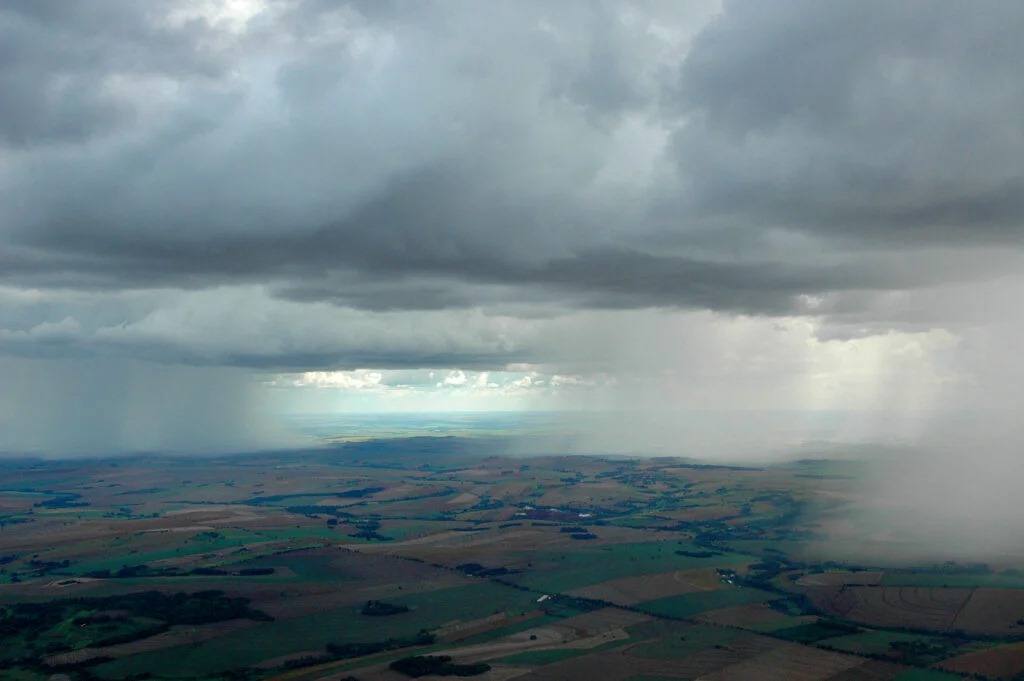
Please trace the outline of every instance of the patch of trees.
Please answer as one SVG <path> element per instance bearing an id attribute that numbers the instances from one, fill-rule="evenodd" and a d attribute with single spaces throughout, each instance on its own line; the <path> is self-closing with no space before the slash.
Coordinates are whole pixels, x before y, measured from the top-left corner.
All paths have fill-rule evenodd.
<path id="1" fill-rule="evenodd" d="M 240 502 L 247 505 L 260 506 L 266 506 L 275 505 L 281 502 L 286 502 L 290 499 L 307 498 L 312 496 L 342 498 L 360 498 L 383 490 L 385 487 L 372 487 L 331 494 L 320 494 L 298 493 L 271 495 L 267 495 L 261 491 L 256 493 L 258 495 Z M 317 509 L 310 512 L 314 513 L 327 513 L 330 508 L 340 515 L 350 515 L 337 511 L 341 506 L 328 506 L 303 505 L 299 506 L 290 506 L 286 508 L 289 512 L 304 513 L 304 511 L 295 509 Z"/>
<path id="2" fill-rule="evenodd" d="M 116 579 L 142 577 L 175 576 L 177 572 L 171 568 L 155 569 L 145 564 L 138 564 L 136 565 L 125 565 L 116 570 L 105 569 L 86 572 L 84 576 L 89 578 L 98 579 Z"/>
<path id="3" fill-rule="evenodd" d="M 374 530 L 364 529 L 348 535 L 353 538 L 364 539 L 374 541 L 392 541 L 393 538 L 383 535 Z"/>
<path id="4" fill-rule="evenodd" d="M 891 652 L 898 655 L 905 661 L 916 663 L 927 663 L 944 657 L 952 646 L 939 644 L 924 640 L 896 640 L 889 643 L 889 648 Z"/>
<path id="5" fill-rule="evenodd" d="M 220 590 L 207 590 L 189 594 L 185 593 L 167 594 L 155 591 L 141 592 L 98 599 L 79 599 L 83 601 L 95 600 L 111 602 L 99 606 L 105 609 L 117 609 L 126 610 L 132 614 L 159 619 L 172 625 L 179 624 L 202 624 L 237 619 L 250 619 L 260 621 L 273 621 L 271 617 L 263 612 L 249 607 L 249 599 L 240 597 L 228 597 Z"/>
<path id="6" fill-rule="evenodd" d="M 266 613 L 249 607 L 249 599 L 227 597 L 220 590 L 191 593 L 167 594 L 155 591 L 139 592 L 103 597 L 87 597 L 39 602 L 14 603 L 6 606 L 0 621 L 0 649 L 24 649 L 28 654 L 26 659 L 31 660 L 43 653 L 50 654 L 69 650 L 70 646 L 59 641 L 51 642 L 41 649 L 42 634 L 75 616 L 74 623 L 78 626 L 97 626 L 95 645 L 110 645 L 145 638 L 167 630 L 170 626 L 182 624 L 194 625 L 235 619 L 272 620 Z M 101 635 L 113 618 L 98 613 L 117 611 L 119 620 L 127 623 L 130 617 L 143 617 L 159 621 L 110 635 Z M 92 610 L 91 614 L 75 614 Z"/>
<path id="7" fill-rule="evenodd" d="M 792 594 L 786 597 L 772 600 L 766 603 L 771 609 L 786 615 L 797 616 L 808 614 L 820 614 L 818 610 L 814 607 L 809 597 L 805 594 Z"/>
<path id="8" fill-rule="evenodd" d="M 236 574 L 239 576 L 264 576 L 274 574 L 276 568 L 270 567 L 266 567 L 264 568 L 243 568 L 238 570 Z"/>
<path id="9" fill-rule="evenodd" d="M 710 558 L 723 554 L 719 551 L 703 550 L 699 551 L 677 550 L 674 554 L 692 558 Z"/>
<path id="10" fill-rule="evenodd" d="M 500 500 L 487 496 L 482 496 L 479 502 L 467 510 L 477 511 L 482 510 L 491 510 L 503 508 L 505 503 Z"/>
<path id="11" fill-rule="evenodd" d="M 374 520 L 367 520 L 358 522 L 358 531 L 349 535 L 354 538 L 360 538 L 369 540 L 384 541 L 391 541 L 392 538 L 379 533 L 380 523 Z"/>
<path id="12" fill-rule="evenodd" d="M 289 661 L 284 665 L 289 668 L 298 668 L 341 659 L 347 659 L 415 646 L 432 644 L 436 642 L 436 636 L 425 630 L 420 630 L 415 636 L 411 637 L 390 638 L 382 641 L 370 642 L 331 643 L 326 646 L 326 653 L 322 655 L 310 656 Z"/>
<path id="13" fill-rule="evenodd" d="M 49 561 L 33 559 L 28 562 L 29 567 L 43 572 L 71 567 L 71 561 L 67 560 L 59 561 Z"/>
<path id="14" fill-rule="evenodd" d="M 456 566 L 456 570 L 471 576 L 484 577 L 492 577 L 510 574 L 514 574 L 520 571 L 504 567 L 488 568 L 478 563 L 464 563 Z"/>
<path id="15" fill-rule="evenodd" d="M 391 616 L 408 612 L 409 608 L 407 606 L 391 604 L 383 601 L 375 600 L 369 600 L 360 611 L 361 614 L 367 616 Z"/>
<path id="16" fill-rule="evenodd" d="M 220 568 L 206 567 L 199 567 L 191 570 L 190 574 L 198 576 L 225 576 L 229 574 L 228 571 Z"/>
<path id="17" fill-rule="evenodd" d="M 901 569 L 895 570 L 895 572 L 905 572 L 917 574 L 952 574 L 975 575 L 987 575 L 992 574 L 992 569 L 987 563 L 970 563 L 962 564 L 955 561 L 946 561 L 946 562 L 923 568 L 916 568 L 907 570 Z"/>
<path id="18" fill-rule="evenodd" d="M 127 490 L 116 493 L 115 496 L 132 495 L 154 494 L 165 491 L 165 488 L 155 487 L 146 488 L 131 490 Z"/>
<path id="19" fill-rule="evenodd" d="M 490 665 L 483 663 L 462 664 L 454 663 L 450 656 L 416 656 L 399 659 L 389 665 L 391 669 L 410 677 L 416 678 L 429 675 L 469 677 L 483 674 L 491 669 Z"/>
<path id="20" fill-rule="evenodd" d="M 782 573 L 795 568 L 797 566 L 784 558 L 778 560 L 766 557 L 762 562 L 753 564 L 749 566 L 747 575 L 743 576 L 732 573 L 731 578 L 738 585 L 770 592 L 783 594 L 788 593 L 774 584 L 772 580 Z"/>
<path id="21" fill-rule="evenodd" d="M 854 625 L 839 621 L 822 619 L 816 622 L 792 627 L 776 631 L 772 635 L 778 638 L 803 644 L 809 644 L 839 636 L 861 633 L 863 629 Z"/>
<path id="22" fill-rule="evenodd" d="M 261 568 L 248 568 L 232 571 L 221 568 L 207 567 L 199 567 L 186 571 L 182 571 L 175 568 L 153 568 L 145 564 L 127 565 L 113 571 L 106 569 L 87 572 L 84 576 L 96 579 L 117 579 L 147 577 L 216 576 L 262 576 L 274 574 L 275 569 L 271 567 Z"/>
<path id="23" fill-rule="evenodd" d="M 563 594 L 554 594 L 542 603 L 542 609 L 551 614 L 559 610 L 568 608 L 569 609 L 583 612 L 587 612 L 601 609 L 607 607 L 615 607 L 612 603 L 604 600 L 570 596 Z"/>
<path id="24" fill-rule="evenodd" d="M 83 507 L 91 505 L 87 502 L 77 501 L 81 495 L 70 493 L 58 493 L 54 498 L 33 504 L 33 507 L 37 508 L 52 509 L 61 509 Z"/>
<path id="25" fill-rule="evenodd" d="M 296 506 L 289 506 L 284 509 L 286 512 L 309 517 L 324 515 L 329 515 L 335 518 L 347 517 L 353 517 L 353 514 L 339 510 L 345 507 L 337 506 L 298 505 Z"/>
<path id="26" fill-rule="evenodd" d="M 344 491 L 333 495 L 339 498 L 363 498 L 384 490 L 386 488 L 381 486 L 377 486 L 375 487 L 369 487 Z"/>
<path id="27" fill-rule="evenodd" d="M 220 568 L 206 567 L 199 567 L 191 570 L 188 574 L 198 576 L 264 576 L 274 574 L 275 568 L 271 567 L 259 568 L 245 568 L 235 571 L 231 571 Z"/>

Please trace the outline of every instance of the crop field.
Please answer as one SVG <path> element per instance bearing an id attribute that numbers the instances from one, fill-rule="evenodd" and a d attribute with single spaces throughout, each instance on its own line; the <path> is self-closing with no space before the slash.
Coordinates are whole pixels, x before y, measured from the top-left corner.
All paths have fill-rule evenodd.
<path id="1" fill-rule="evenodd" d="M 1024 591 L 1009 589 L 996 589 L 980 588 L 974 590 L 954 621 L 953 627 L 967 631 L 993 635 L 1016 633 L 1024 633 L 1024 627 L 1020 623 L 1024 616 Z"/>
<path id="2" fill-rule="evenodd" d="M 329 643 L 367 642 L 390 637 L 413 637 L 420 629 L 434 629 L 453 621 L 480 617 L 498 612 L 519 611 L 532 607 L 532 599 L 517 591 L 488 583 L 478 583 L 456 588 L 422 593 L 403 598 L 402 603 L 411 610 L 394 618 L 367 618 L 360 615 L 357 607 L 344 608 L 293 618 L 283 619 L 254 628 L 210 639 L 197 644 L 147 653 L 97 667 L 95 672 L 103 678 L 120 679 L 150 668 L 158 668 L 173 676 L 181 676 L 190 669 L 198 668 L 218 672 L 240 664 L 251 665 L 296 651 L 315 650 L 325 647 Z"/>
<path id="3" fill-rule="evenodd" d="M 810 587 L 849 586 L 875 586 L 881 583 L 886 574 L 880 571 L 862 571 L 858 572 L 842 571 L 830 571 L 826 572 L 814 573 L 804 575 L 797 580 L 798 585 Z M 910 583 L 905 586 L 931 586 Z M 902 586 L 901 583 L 895 586 Z"/>
<path id="4" fill-rule="evenodd" d="M 952 574 L 940 572 L 899 571 L 882 573 L 881 584 L 887 586 L 913 586 L 973 588 L 977 587 L 1015 589 L 1024 589 L 1024 575 L 992 573 L 978 574 Z"/>
<path id="5" fill-rule="evenodd" d="M 764 652 L 719 669 L 701 677 L 710 681 L 742 681 L 754 678 L 764 681 L 818 681 L 857 667 L 863 664 L 863 660 L 857 657 L 835 653 L 808 646 L 780 643 Z"/>
<path id="6" fill-rule="evenodd" d="M 919 634 L 884 631 L 864 631 L 857 633 L 837 636 L 827 639 L 826 643 L 829 648 L 858 654 L 893 655 L 893 644 L 898 642 L 907 643 L 913 642 L 927 644 L 941 643 L 941 640 L 935 637 Z"/>
<path id="7" fill-rule="evenodd" d="M 817 617 L 811 615 L 793 616 L 785 614 L 764 603 L 751 603 L 742 605 L 720 608 L 701 614 L 695 618 L 699 621 L 721 626 L 734 627 L 763 632 L 779 630 L 817 621 Z"/>
<path id="8" fill-rule="evenodd" d="M 964 677 L 961 676 L 937 670 L 927 669 L 910 669 L 902 672 L 894 677 L 894 681 L 956 681 Z"/>
<path id="9" fill-rule="evenodd" d="M 808 594 L 816 606 L 829 615 L 874 626 L 941 631 L 960 630 L 976 634 L 1010 634 L 1020 630 L 1018 622 L 1024 615 L 1024 591 L 1000 589 L 935 588 L 929 587 L 903 586 L 899 587 L 807 587 Z"/>
<path id="10" fill-rule="evenodd" d="M 714 590 L 723 588 L 722 581 L 713 568 L 689 570 L 677 570 L 661 573 L 647 574 L 611 580 L 567 592 L 568 595 L 607 601 L 621 605 L 631 605 L 645 601 L 682 594 Z"/>
<path id="11" fill-rule="evenodd" d="M 1024 672 L 1024 643 L 1013 643 L 968 653 L 944 661 L 939 665 L 945 670 L 970 674 L 980 674 L 995 678 L 1013 678 Z"/>
<path id="12" fill-rule="evenodd" d="M 806 590 L 815 606 L 831 616 L 856 622 L 883 627 L 925 629 L 939 631 L 945 631 L 955 628 L 954 623 L 973 592 L 969 589 L 950 589 L 923 587 L 811 587 Z"/>
<path id="13" fill-rule="evenodd" d="M 310 452 L 234 457 L 0 462 L 0 676 L 5 680 L 116 681 L 336 681 L 341 678 L 392 681 L 408 678 L 388 665 L 411 655 L 450 655 L 457 665 L 491 665 L 477 678 L 559 681 L 577 679 L 792 679 L 796 681 L 867 681 L 977 673 L 1005 679 L 1024 670 L 1017 637 L 1024 634 L 1024 581 L 1017 573 L 949 563 L 891 568 L 810 557 L 809 545 L 825 546 L 827 525 L 807 521 L 806 510 L 820 506 L 822 491 L 841 496 L 851 468 L 811 461 L 774 468 L 707 466 L 684 460 L 549 456 L 524 458 L 470 454 L 457 437 L 348 441 Z M 160 604 L 150 614 L 139 603 Z"/>
<path id="14" fill-rule="evenodd" d="M 696 592 L 647 601 L 636 606 L 641 611 L 664 616 L 679 618 L 693 617 L 702 613 L 744 604 L 764 602 L 773 598 L 772 594 L 762 590 L 732 587 L 719 590 Z"/>
<path id="15" fill-rule="evenodd" d="M 697 570 L 725 566 L 738 567 L 751 561 L 750 557 L 737 554 L 696 557 L 686 556 L 682 552 L 700 553 L 702 549 L 687 542 L 656 541 L 646 543 L 613 545 L 590 550 L 586 549 L 571 551 L 538 553 L 531 561 L 542 568 L 513 578 L 515 582 L 543 591 L 562 592 L 633 576 L 667 572 Z"/>

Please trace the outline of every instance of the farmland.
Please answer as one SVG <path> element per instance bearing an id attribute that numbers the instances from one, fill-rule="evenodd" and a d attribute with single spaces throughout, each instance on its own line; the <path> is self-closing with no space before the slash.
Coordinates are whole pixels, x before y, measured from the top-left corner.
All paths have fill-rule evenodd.
<path id="1" fill-rule="evenodd" d="M 61 673 L 71 680 L 330 681 L 345 678 L 395 680 L 417 665 L 477 673 L 484 679 L 747 679 L 851 680 L 961 678 L 965 673 L 1005 679 L 1024 671 L 1024 582 L 1016 568 L 946 562 L 895 566 L 835 560 L 820 550 L 828 538 L 813 511 L 827 506 L 853 475 L 844 465 L 812 461 L 765 468 L 713 466 L 689 460 L 564 456 L 514 457 L 490 453 L 488 437 L 417 437 L 382 439 L 362 438 L 305 451 L 202 459 L 147 457 L 69 461 L 11 460 L 0 462 L 0 664 L 7 679 L 43 681 Z"/>

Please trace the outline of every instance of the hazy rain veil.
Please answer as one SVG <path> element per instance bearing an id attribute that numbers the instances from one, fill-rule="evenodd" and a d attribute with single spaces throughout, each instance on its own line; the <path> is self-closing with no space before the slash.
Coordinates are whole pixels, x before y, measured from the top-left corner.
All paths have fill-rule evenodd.
<path id="1" fill-rule="evenodd" d="M 77 455 L 101 456 L 111 454 L 146 452 L 205 454 L 253 451 L 300 444 L 298 438 L 279 425 L 268 403 L 266 390 L 247 372 L 226 368 L 169 366 L 128 360 L 92 359 L 26 361 L 0 360 L 0 431 L 3 435 L 2 449 L 12 454 Z"/>
<path id="2" fill-rule="evenodd" d="M 908 444 L 918 438 L 930 414 L 963 379 L 957 366 L 960 350 L 958 337 L 942 329 L 923 329 L 879 335 L 838 334 L 814 317 L 769 318 L 688 311 L 636 312 L 582 314 L 554 334 L 562 349 L 547 349 L 546 355 L 567 357 L 608 379 L 592 391 L 563 391 L 558 407 L 567 410 L 566 424 L 576 421 L 574 448 L 580 451 L 691 456 L 740 463 L 760 463 L 823 455 L 836 456 L 837 446 L 880 442 Z M 613 417 L 587 417 L 587 411 L 605 412 Z"/>
<path id="3" fill-rule="evenodd" d="M 1018 498 L 1024 483 L 1024 423 L 1017 407 L 1024 396 L 1024 371 L 1016 355 L 1024 343 L 1022 320 L 993 313 L 1010 308 L 1022 284 L 1015 276 L 955 290 L 929 290 L 876 302 L 873 319 L 910 309 L 922 321 L 902 332 L 866 333 L 858 318 L 842 323 L 807 316 L 785 320 L 683 312 L 591 314 L 558 331 L 559 338 L 575 338 L 565 352 L 614 378 L 599 391 L 563 393 L 558 426 L 549 438 L 531 438 L 533 451 L 570 451 L 580 453 L 679 456 L 736 465 L 781 464 L 798 459 L 821 458 L 852 463 L 837 473 L 848 478 L 840 495 L 823 485 L 820 503 L 809 508 L 808 520 L 837 535 L 820 553 L 869 563 L 980 561 L 1006 566 L 1024 558 L 1024 512 Z M 931 320 L 945 319 L 944 329 Z"/>
<path id="4" fill-rule="evenodd" d="M 959 356 L 963 379 L 950 386 L 933 410 L 917 415 L 916 437 L 905 440 L 883 454 L 871 458 L 861 495 L 842 511 L 859 523 L 860 540 L 851 540 L 844 548 L 872 552 L 881 559 L 917 558 L 924 561 L 953 559 L 963 561 L 988 561 L 996 565 L 1017 564 L 1024 556 L 1024 509 L 1019 500 L 1024 484 L 1024 422 L 1020 412 L 1024 375 L 1018 352 L 1024 341 L 1024 320 L 1011 317 L 964 329 Z M 996 298 L 1008 296 L 1005 289 L 979 292 Z M 1022 291 L 1019 284 L 1008 288 L 1010 293 Z"/>

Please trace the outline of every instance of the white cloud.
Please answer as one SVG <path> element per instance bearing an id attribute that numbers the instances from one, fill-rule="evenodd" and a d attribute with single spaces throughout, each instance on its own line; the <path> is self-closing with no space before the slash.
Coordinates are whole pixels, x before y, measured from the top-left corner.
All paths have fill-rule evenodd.
<path id="1" fill-rule="evenodd" d="M 443 381 L 437 385 L 440 388 L 446 386 L 461 386 L 466 384 L 467 382 L 466 374 L 461 370 L 453 370 L 455 371 L 450 371 Z"/>
<path id="2" fill-rule="evenodd" d="M 383 389 L 381 382 L 384 373 L 377 371 L 356 370 L 358 371 L 320 371 L 304 372 L 286 384 L 292 387 L 304 387 L 325 388 L 349 390 L 378 390 Z M 275 381 L 271 381 L 271 385 L 280 385 Z"/>

